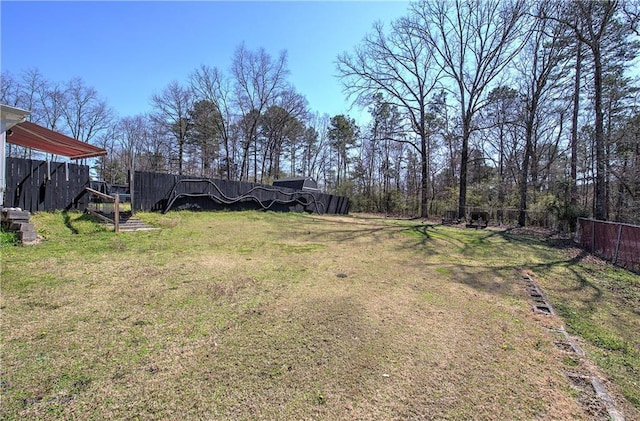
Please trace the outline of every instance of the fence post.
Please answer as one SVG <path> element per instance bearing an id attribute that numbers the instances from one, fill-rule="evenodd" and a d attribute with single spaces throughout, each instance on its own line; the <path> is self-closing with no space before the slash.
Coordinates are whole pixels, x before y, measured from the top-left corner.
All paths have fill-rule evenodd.
<path id="1" fill-rule="evenodd" d="M 119 232 L 119 195 L 117 192 L 114 196 L 114 230 L 116 233 Z"/>
<path id="2" fill-rule="evenodd" d="M 574 235 L 574 241 L 582 246 L 584 246 L 584 237 L 583 239 L 584 233 L 582 227 L 581 219 L 579 218 L 580 217 L 576 218 L 576 223 L 575 227 L 576 227 Z"/>
<path id="3" fill-rule="evenodd" d="M 592 229 L 591 248 L 591 252 L 593 253 L 595 250 L 595 219 L 592 219 Z"/>
<path id="4" fill-rule="evenodd" d="M 619 224 L 619 229 L 616 246 L 615 253 L 613 261 L 614 266 L 617 263 L 619 253 L 619 249 L 621 240 L 622 226 L 622 224 Z"/>
<path id="5" fill-rule="evenodd" d="M 131 215 L 134 215 L 135 212 L 134 207 L 134 186 L 135 170 L 132 168 L 129 173 L 129 181 L 130 199 L 131 211 Z"/>

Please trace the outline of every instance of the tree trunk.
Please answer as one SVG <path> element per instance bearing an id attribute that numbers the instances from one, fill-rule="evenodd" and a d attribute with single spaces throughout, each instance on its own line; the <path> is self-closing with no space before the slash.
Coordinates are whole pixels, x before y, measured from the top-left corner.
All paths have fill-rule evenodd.
<path id="1" fill-rule="evenodd" d="M 575 68 L 575 74 L 573 102 L 572 127 L 570 145 L 571 152 L 570 161 L 570 175 L 571 179 L 570 190 L 570 204 L 575 207 L 577 204 L 578 195 L 577 188 L 577 154 L 578 132 L 578 124 L 580 97 L 580 84 L 582 57 L 582 45 L 580 41 L 578 41 Z"/>
<path id="2" fill-rule="evenodd" d="M 178 174 L 181 175 L 183 174 L 183 161 L 184 147 L 184 143 L 185 143 L 183 138 L 180 138 L 178 144 L 179 142 L 178 149 Z"/>
<path id="3" fill-rule="evenodd" d="M 421 172 L 422 176 L 421 185 L 421 200 L 420 204 L 421 214 L 421 218 L 428 218 L 428 181 L 429 177 L 428 168 L 427 141 L 426 136 L 423 131 L 421 135 Z"/>
<path id="4" fill-rule="evenodd" d="M 461 220 L 466 218 L 466 202 L 467 180 L 468 152 L 468 145 L 470 134 L 470 123 L 465 119 L 463 126 L 460 172 L 459 193 L 459 203 L 458 216 Z"/>
<path id="5" fill-rule="evenodd" d="M 504 219 L 505 186 L 504 167 L 504 129 L 503 125 L 500 125 L 499 130 L 499 143 L 500 147 L 499 154 L 499 173 L 498 196 L 498 200 L 499 208 L 497 212 L 497 217 L 499 225 L 502 226 Z"/>
<path id="6" fill-rule="evenodd" d="M 258 145 L 257 136 L 254 142 L 254 160 L 253 164 L 254 170 L 254 177 L 253 182 L 258 183 L 258 156 Z"/>
<path id="7" fill-rule="evenodd" d="M 526 123 L 525 138 L 525 154 L 523 159 L 523 163 L 520 188 L 520 202 L 518 222 L 519 226 L 525 226 L 526 224 L 527 197 L 529 164 L 532 151 L 533 123 L 533 117 L 529 116 Z"/>
<path id="8" fill-rule="evenodd" d="M 231 180 L 231 173 L 230 168 L 231 164 L 230 157 L 230 152 L 229 141 L 227 136 L 224 137 L 225 157 L 225 161 L 226 178 L 227 180 Z"/>
<path id="9" fill-rule="evenodd" d="M 595 122 L 596 164 L 595 197 L 595 212 L 594 217 L 599 220 L 606 220 L 606 216 L 607 212 L 606 207 L 606 167 L 605 146 L 602 101 L 602 67 L 600 50 L 599 45 L 593 45 L 594 65 L 594 86 L 595 90 L 594 94 Z"/>
<path id="10" fill-rule="evenodd" d="M 249 151 L 250 141 L 247 141 L 243 147 L 243 157 L 241 166 L 240 181 L 248 181 L 249 165 Z"/>

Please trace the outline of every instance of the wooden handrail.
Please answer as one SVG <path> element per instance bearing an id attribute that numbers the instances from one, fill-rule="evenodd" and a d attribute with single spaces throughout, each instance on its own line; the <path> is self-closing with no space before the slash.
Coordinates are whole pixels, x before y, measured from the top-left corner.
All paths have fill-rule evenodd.
<path id="1" fill-rule="evenodd" d="M 115 201 L 115 197 L 111 196 L 93 189 L 88 187 L 86 187 L 85 190 L 104 199 L 111 201 Z"/>
<path id="2" fill-rule="evenodd" d="M 119 200 L 119 194 L 116 193 L 114 196 L 111 196 L 88 187 L 85 187 L 85 190 L 92 194 L 107 200 L 114 202 L 114 230 L 116 233 L 119 232 L 119 209 L 120 205 Z"/>

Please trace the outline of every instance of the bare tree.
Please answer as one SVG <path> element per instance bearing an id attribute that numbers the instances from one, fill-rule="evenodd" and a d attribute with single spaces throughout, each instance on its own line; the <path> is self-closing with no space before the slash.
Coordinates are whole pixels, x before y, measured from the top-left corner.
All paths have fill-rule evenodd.
<path id="1" fill-rule="evenodd" d="M 142 120 L 145 127 L 145 134 L 140 145 L 136 159 L 136 169 L 144 171 L 150 171 L 157 172 L 168 170 L 167 162 L 171 141 L 171 139 L 163 128 L 149 116 L 145 115 Z"/>
<path id="2" fill-rule="evenodd" d="M 437 62 L 450 85 L 446 85 L 455 96 L 459 102 L 462 129 L 461 138 L 461 160 L 459 190 L 459 218 L 465 217 L 467 182 L 467 168 L 469 156 L 469 140 L 474 129 L 474 118 L 484 104 L 484 95 L 491 87 L 493 82 L 502 72 L 520 50 L 526 38 L 523 33 L 522 22 L 525 10 L 525 0 L 506 1 L 496 0 L 457 0 L 453 2 L 447 2 L 436 0 L 424 0 L 411 6 L 416 19 L 416 31 L 433 52 Z"/>
<path id="3" fill-rule="evenodd" d="M 279 178 L 281 169 L 281 158 L 283 158 L 285 147 L 288 146 L 291 166 L 291 175 L 295 175 L 297 142 L 304 129 L 302 122 L 308 114 L 306 98 L 300 94 L 292 87 L 287 87 L 278 98 L 276 105 L 270 105 L 260 117 L 260 131 L 262 135 L 262 169 L 260 178 L 261 182 L 265 177 Z"/>
<path id="4" fill-rule="evenodd" d="M 494 160 L 497 171 L 497 200 L 499 208 L 497 214 L 498 221 L 501 225 L 504 220 L 504 208 L 508 189 L 514 183 L 507 183 L 507 175 L 509 171 L 516 173 L 514 169 L 517 164 L 516 155 L 520 150 L 517 140 L 520 136 L 519 130 L 522 114 L 521 99 L 517 90 L 505 85 L 492 89 L 487 96 L 488 102 L 482 113 L 482 117 L 485 128 L 482 132 L 482 146 L 487 157 Z"/>
<path id="5" fill-rule="evenodd" d="M 36 123 L 40 123 L 42 118 L 39 107 L 39 95 L 48 82 L 40 72 L 36 68 L 22 71 L 19 78 L 14 78 L 7 72 L 3 72 L 2 77 L 2 103 L 4 104 L 16 106 L 29 111 L 28 120 Z M 21 154 L 23 158 L 31 157 L 31 148 L 13 147 L 9 142 L 9 156 L 16 154 Z"/>
<path id="6" fill-rule="evenodd" d="M 522 83 L 521 92 L 523 96 L 524 108 L 523 120 L 525 139 L 524 155 L 520 183 L 520 201 L 518 223 L 523 227 L 526 223 L 527 198 L 530 164 L 534 154 L 535 137 L 537 130 L 536 123 L 544 119 L 539 115 L 540 107 L 545 100 L 550 101 L 554 90 L 563 82 L 559 75 L 554 73 L 564 59 L 564 36 L 565 28 L 561 25 L 546 18 L 548 11 L 544 3 L 535 5 L 537 9 L 534 14 L 542 18 L 535 20 L 535 25 L 522 52 L 522 59 L 517 62 L 516 68 L 520 75 L 520 79 Z"/>
<path id="7" fill-rule="evenodd" d="M 102 98 L 100 98 L 95 88 L 86 86 L 83 80 L 79 78 L 74 78 L 66 84 L 64 95 L 64 105 L 62 109 L 62 113 L 68 129 L 72 137 L 85 142 L 89 142 L 100 132 L 107 129 L 110 125 L 113 119 L 113 112 Z"/>
<path id="8" fill-rule="evenodd" d="M 41 91 L 39 94 L 40 109 L 42 116 L 42 124 L 53 130 L 57 130 L 60 125 L 60 122 L 63 118 L 67 97 L 63 86 L 56 83 L 47 83 L 42 85 L 41 86 Z"/>
<path id="9" fill-rule="evenodd" d="M 242 162 L 240 179 L 248 179 L 250 163 L 250 150 L 253 145 L 254 178 L 257 178 L 258 158 L 257 144 L 259 117 L 269 106 L 274 104 L 276 99 L 286 86 L 286 78 L 288 74 L 286 51 L 282 51 L 277 59 L 273 59 L 263 48 L 253 51 L 247 49 L 243 43 L 235 51 L 231 70 L 234 80 L 235 93 L 237 106 L 242 116 L 244 137 Z"/>
<path id="10" fill-rule="evenodd" d="M 41 74 L 39 70 L 34 68 L 26 70 L 21 73 L 20 87 L 19 96 L 20 106 L 25 109 L 30 111 L 29 120 L 38 123 L 43 123 L 42 112 L 40 105 L 40 100 L 50 82 Z"/>
<path id="11" fill-rule="evenodd" d="M 233 103 L 232 93 L 233 93 L 231 82 L 218 68 L 213 68 L 203 65 L 191 75 L 191 85 L 196 99 L 208 101 L 214 106 L 220 118 L 216 118 L 211 123 L 215 125 L 216 130 L 222 141 L 222 145 L 224 150 L 224 176 L 228 179 L 233 179 L 233 174 L 231 170 L 233 158 L 236 152 L 232 150 L 233 143 L 231 141 L 231 126 L 233 123 L 233 111 L 232 107 Z"/>
<path id="12" fill-rule="evenodd" d="M 172 81 L 160 94 L 154 94 L 151 99 L 151 103 L 154 108 L 152 119 L 167 133 L 171 133 L 176 141 L 178 150 L 177 158 L 178 170 L 178 174 L 183 174 L 184 155 L 185 147 L 190 127 L 189 112 L 192 107 L 192 97 L 191 90 L 178 83 L 177 81 Z"/>
<path id="13" fill-rule="evenodd" d="M 323 172 L 326 166 L 322 164 L 328 149 L 328 136 L 329 118 L 328 114 L 320 115 L 316 113 L 309 118 L 307 125 L 307 129 L 303 137 L 302 167 L 303 175 L 313 177 L 319 182 L 323 182 L 327 178 Z"/>
<path id="14" fill-rule="evenodd" d="M 577 179 L 577 163 L 578 155 L 577 151 L 579 126 L 578 121 L 580 109 L 580 96 L 583 48 L 581 42 L 576 42 L 576 49 L 574 71 L 572 106 L 572 121 L 570 143 L 570 203 L 573 208 L 577 207 L 578 200 Z"/>
<path id="15" fill-rule="evenodd" d="M 17 79 L 9 72 L 5 70 L 0 76 L 0 103 L 11 106 L 18 107 L 20 104 L 20 85 Z"/>
<path id="16" fill-rule="evenodd" d="M 144 145 L 149 134 L 147 120 L 144 115 L 137 115 L 135 116 L 122 118 L 118 124 L 119 135 L 118 138 L 122 154 L 121 159 L 121 165 L 127 170 L 134 170 L 136 163 L 136 157 L 142 145 Z"/>
<path id="17" fill-rule="evenodd" d="M 401 109 L 410 123 L 411 130 L 418 136 L 418 143 L 409 142 L 416 150 L 421 158 L 421 216 L 427 218 L 427 196 L 429 175 L 428 168 L 428 141 L 431 134 L 427 114 L 428 98 L 437 84 L 439 75 L 435 68 L 435 62 L 431 46 L 421 41 L 419 23 L 410 16 L 393 22 L 388 34 L 381 23 L 376 23 L 371 34 L 365 37 L 361 44 L 356 48 L 353 54 L 344 53 L 338 56 L 337 67 L 343 82 L 344 91 L 357 102 L 364 105 L 372 104 L 374 96 L 379 93 L 383 93 L 385 102 Z M 404 137 L 397 133 L 393 140 L 404 141 Z"/>
<path id="18" fill-rule="evenodd" d="M 587 47 L 593 61 L 593 76 L 595 127 L 596 170 L 595 185 L 595 200 L 594 218 L 603 220 L 607 218 L 606 164 L 603 103 L 602 97 L 603 91 L 603 64 L 602 60 L 603 54 L 602 47 L 608 31 L 620 6 L 617 0 L 594 1 L 584 0 L 578 0 L 572 3 L 573 7 L 567 10 L 556 19 L 572 29 L 578 40 Z"/>
<path id="19" fill-rule="evenodd" d="M 118 141 L 118 128 L 119 122 L 114 121 L 111 125 L 104 130 L 96 137 L 95 141 L 96 145 L 106 150 L 107 154 L 99 158 L 96 168 L 99 179 L 103 180 L 109 183 L 115 183 L 122 182 L 124 177 L 119 159 L 121 147 Z"/>

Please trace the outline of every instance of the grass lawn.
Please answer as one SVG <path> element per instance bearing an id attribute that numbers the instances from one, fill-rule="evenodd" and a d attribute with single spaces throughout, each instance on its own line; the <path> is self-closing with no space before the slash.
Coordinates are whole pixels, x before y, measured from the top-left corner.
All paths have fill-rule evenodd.
<path id="1" fill-rule="evenodd" d="M 489 230 L 470 230 L 362 215 L 344 217 L 264 212 L 171 213 L 165 215 L 146 213 L 138 216 L 161 230 L 118 234 L 106 231 L 86 215 L 69 213 L 38 214 L 31 217 L 44 241 L 32 247 L 2 246 L 0 389 L 0 419 L 311 419 L 334 420 L 357 419 L 606 419 L 602 412 L 585 400 L 566 374 L 596 370 L 628 420 L 640 419 L 640 277 L 602 263 L 570 247 L 550 247 L 554 241 L 535 233 Z M 561 318 L 535 313 L 522 281 L 522 270 L 528 270 L 544 290 Z M 588 360 L 572 356 L 555 345 L 562 322 L 588 355 Z"/>

